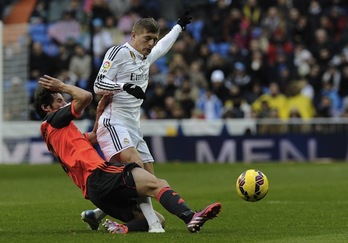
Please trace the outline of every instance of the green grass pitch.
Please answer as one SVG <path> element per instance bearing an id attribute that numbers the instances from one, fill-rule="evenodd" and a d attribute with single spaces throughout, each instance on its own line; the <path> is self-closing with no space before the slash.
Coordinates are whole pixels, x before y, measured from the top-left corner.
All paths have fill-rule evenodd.
<path id="1" fill-rule="evenodd" d="M 125 235 L 109 235 L 102 229 L 98 231 L 90 231 L 80 219 L 80 211 L 93 208 L 92 204 L 84 199 L 80 191 L 58 165 L 0 165 L 0 242 L 140 242 L 198 242 L 314 242 L 348 242 L 348 163 L 338 162 L 325 164 L 302 163 L 212 164 L 178 163 L 155 164 L 156 176 L 166 179 L 169 183 L 185 200 L 188 205 L 194 209 L 200 209 L 213 202 L 220 201 L 223 206 L 219 217 L 207 222 L 198 234 L 192 234 L 188 232 L 183 222 L 165 211 L 157 201 L 153 201 L 154 208 L 166 217 L 166 234 L 132 233 Z M 240 173 L 249 168 L 258 168 L 268 176 L 270 189 L 267 196 L 259 202 L 245 202 L 236 195 L 235 182 Z"/>

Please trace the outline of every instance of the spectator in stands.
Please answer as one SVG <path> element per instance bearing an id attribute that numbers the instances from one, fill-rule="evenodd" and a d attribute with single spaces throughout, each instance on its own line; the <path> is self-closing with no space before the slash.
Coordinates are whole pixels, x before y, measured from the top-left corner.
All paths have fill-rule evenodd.
<path id="1" fill-rule="evenodd" d="M 239 62 L 243 62 L 247 59 L 250 52 L 248 51 L 249 52 L 245 51 L 248 49 L 244 48 L 244 49 L 239 46 L 235 41 L 233 41 L 229 43 L 229 46 L 225 57 L 224 57 L 227 63 L 228 63 L 229 69 L 233 69 L 233 67 L 234 63 Z"/>
<path id="2" fill-rule="evenodd" d="M 230 10 L 229 14 L 225 20 L 223 22 L 223 34 L 224 38 L 223 38 L 225 42 L 230 42 L 234 41 L 234 37 L 240 30 L 240 26 L 243 19 L 243 16 L 240 10 L 236 8 L 234 8 Z"/>
<path id="3" fill-rule="evenodd" d="M 138 14 L 140 17 L 145 18 L 149 16 L 151 16 L 156 19 L 158 19 L 161 13 L 159 0 L 145 0 L 147 1 L 139 0 L 132 0 L 131 2 L 131 6 L 130 11 L 132 11 Z"/>
<path id="4" fill-rule="evenodd" d="M 128 12 L 131 7 L 132 1 L 133 0 L 121 0 L 123 1 L 117 0 L 109 0 L 107 1 L 108 7 L 115 17 L 118 19 Z"/>
<path id="5" fill-rule="evenodd" d="M 120 30 L 117 27 L 118 22 L 114 16 L 110 15 L 105 18 L 105 30 L 110 33 L 112 40 L 112 41 L 114 45 L 118 45 L 122 44 L 126 42 L 124 33 Z"/>
<path id="6" fill-rule="evenodd" d="M 106 22 L 106 18 L 110 16 L 113 16 L 113 14 L 111 11 L 107 0 L 92 0 L 91 13 L 92 11 L 91 16 L 93 16 L 93 20 L 98 19 L 102 20 L 103 24 L 104 23 Z"/>
<path id="7" fill-rule="evenodd" d="M 268 73 L 269 77 L 269 79 L 278 83 L 281 88 L 281 93 L 282 91 L 285 95 L 286 93 L 286 89 L 289 83 L 291 82 L 294 75 L 294 72 L 292 72 L 293 68 L 293 63 L 290 59 L 289 61 L 289 56 L 287 55 L 282 51 L 278 51 L 276 54 L 274 63 L 270 65 L 270 68 Z"/>
<path id="8" fill-rule="evenodd" d="M 242 9 L 242 11 L 245 21 L 246 19 L 251 26 L 252 27 L 258 27 L 260 24 L 263 16 L 263 12 L 261 8 L 258 4 L 258 1 L 256 0 L 247 0 Z"/>
<path id="9" fill-rule="evenodd" d="M 170 0 L 172 1 L 164 0 L 158 0 L 159 4 L 157 5 L 161 6 L 161 9 L 159 13 L 160 17 L 165 19 L 170 22 L 174 22 L 177 20 L 181 13 L 182 13 L 186 10 L 184 8 L 181 0 Z"/>
<path id="10" fill-rule="evenodd" d="M 313 36 L 312 31 L 313 27 L 307 15 L 300 15 L 297 21 L 293 23 L 292 28 L 290 32 L 290 38 L 293 42 L 298 43 L 303 43 L 307 46 L 309 47 L 312 43 Z"/>
<path id="11" fill-rule="evenodd" d="M 322 83 L 331 83 L 333 89 L 338 90 L 339 88 L 341 77 L 341 73 L 339 69 L 334 65 L 332 64 L 328 64 L 328 66 L 325 70 L 322 76 Z"/>
<path id="12" fill-rule="evenodd" d="M 68 7 L 67 5 L 67 10 L 72 13 L 75 19 L 81 24 L 87 24 L 83 22 L 86 21 L 85 18 L 86 17 L 82 7 L 81 6 L 81 1 L 79 0 L 70 0 L 69 3 Z"/>
<path id="13" fill-rule="evenodd" d="M 209 48 L 208 44 L 205 42 L 203 42 L 199 44 L 197 48 L 197 59 L 202 65 L 202 70 L 204 70 L 208 67 L 210 56 L 211 58 L 212 53 L 210 49 Z M 210 76 L 205 77 L 208 79 L 209 77 Z"/>
<path id="14" fill-rule="evenodd" d="M 204 94 L 200 96 L 196 103 L 196 116 L 202 117 L 203 118 L 207 120 L 213 120 L 221 118 L 223 113 L 223 105 L 220 99 L 215 95 L 211 89 L 207 89 L 205 93 Z"/>
<path id="15" fill-rule="evenodd" d="M 133 25 L 141 18 L 138 13 L 135 12 L 131 10 L 129 10 L 122 16 L 118 19 L 118 23 L 117 28 L 124 33 L 126 41 L 128 41 L 130 40 L 130 36 Z"/>
<path id="16" fill-rule="evenodd" d="M 332 57 L 333 56 L 332 49 L 333 48 L 329 38 L 326 31 L 323 29 L 316 29 L 314 35 L 314 41 L 311 45 L 311 49 L 310 50 L 320 67 L 325 70 L 327 67 L 329 61 Z"/>
<path id="17" fill-rule="evenodd" d="M 294 54 L 294 58 L 293 63 L 294 61 L 294 66 L 298 68 L 304 65 L 308 65 L 312 63 L 313 63 L 313 58 L 312 54 L 306 47 L 303 42 L 299 42 L 295 44 L 293 54 Z"/>
<path id="18" fill-rule="evenodd" d="M 65 44 L 68 39 L 71 38 L 75 39 L 76 41 L 80 39 L 81 35 L 81 29 L 80 24 L 74 17 L 73 12 L 66 10 L 63 14 L 61 18 L 61 19 L 49 26 L 48 30 L 48 34 L 53 41 L 54 41 L 58 44 Z"/>
<path id="19" fill-rule="evenodd" d="M 262 87 L 260 83 L 258 82 L 252 82 L 252 86 L 251 91 L 247 93 L 242 96 L 245 100 L 249 106 L 250 105 L 253 104 L 263 93 Z"/>
<path id="20" fill-rule="evenodd" d="M 278 28 L 276 29 L 275 29 L 271 36 L 267 52 L 268 60 L 271 65 L 275 63 L 276 63 L 277 54 L 282 53 L 287 56 L 292 55 L 293 51 L 293 45 L 287 38 L 284 31 L 282 29 Z"/>
<path id="21" fill-rule="evenodd" d="M 198 87 L 192 85 L 191 81 L 189 77 L 190 76 L 185 76 L 185 77 L 182 82 L 180 87 L 175 91 L 175 100 L 180 104 L 181 108 L 183 111 L 183 117 L 186 118 L 191 118 L 195 105 L 195 101 L 198 100 L 199 95 L 199 91 Z"/>
<path id="22" fill-rule="evenodd" d="M 278 29 L 281 30 L 283 30 L 285 25 L 284 19 L 280 16 L 278 9 L 274 6 L 270 6 L 272 7 L 269 7 L 264 18 L 263 17 L 261 25 L 264 26 L 262 27 L 269 30 L 271 35 Z"/>
<path id="23" fill-rule="evenodd" d="M 169 96 L 165 98 L 165 116 L 161 118 L 168 119 L 181 119 L 185 118 L 185 113 L 182 107 L 180 102 L 176 101 L 174 97 L 170 96 Z M 194 107 L 194 104 L 193 105 Z"/>
<path id="24" fill-rule="evenodd" d="M 192 87 L 193 86 L 198 88 L 200 93 L 208 87 L 208 83 L 205 77 L 204 73 L 202 69 L 202 63 L 198 60 L 194 60 L 196 61 L 191 62 L 189 69 L 189 73 L 188 74 L 192 83 Z"/>
<path id="25" fill-rule="evenodd" d="M 205 74 L 208 81 L 209 81 L 209 85 L 211 88 L 211 75 L 214 70 L 220 70 L 224 72 L 224 74 L 228 74 L 229 72 L 229 68 L 226 61 L 223 57 L 223 56 L 217 53 L 214 53 L 210 55 L 207 61 L 207 64 L 204 70 L 205 70 Z"/>
<path id="26" fill-rule="evenodd" d="M 299 86 L 297 82 L 294 82 L 289 85 L 289 93 L 287 101 L 288 112 L 287 117 L 290 117 L 291 113 L 289 112 L 295 109 L 298 110 L 299 113 L 302 119 L 308 119 L 313 118 L 316 114 L 315 108 L 312 103 L 312 102 L 308 97 L 303 95 L 300 91 L 301 91 Z"/>
<path id="27" fill-rule="evenodd" d="M 102 19 L 97 18 L 92 21 L 93 29 L 93 37 L 92 36 L 88 35 L 83 44 L 86 49 L 89 49 L 91 45 L 91 39 L 92 37 L 93 39 L 93 63 L 97 69 L 98 67 L 99 69 L 100 64 L 105 53 L 107 49 L 113 45 L 112 38 L 111 34 L 104 28 L 104 23 Z"/>
<path id="28" fill-rule="evenodd" d="M 210 75 L 216 69 L 222 70 L 226 75 L 233 70 L 234 62 L 241 62 L 245 64 L 245 71 L 251 78 L 250 84 L 257 82 L 263 87 L 268 87 L 271 82 L 277 82 L 281 85 L 283 96 L 287 91 L 286 86 L 295 78 L 306 79 L 314 90 L 313 104 L 318 108 L 321 101 L 322 79 L 334 81 L 334 88 L 338 90 L 341 98 L 346 97 L 348 93 L 345 87 L 344 68 L 348 62 L 348 49 L 345 44 L 348 39 L 347 11 L 348 5 L 345 1 L 337 1 L 333 2 L 316 0 L 306 1 L 295 0 L 291 2 L 284 0 L 263 0 L 227 1 L 223 0 L 211 1 L 185 1 L 184 6 L 180 0 L 167 1 L 161 0 L 149 0 L 145 9 L 139 9 L 145 1 L 117 0 L 95 0 L 91 6 L 85 6 L 86 14 L 90 10 L 94 18 L 101 18 L 112 37 L 114 44 L 127 42 L 130 30 L 136 20 L 151 6 L 157 11 L 161 8 L 158 21 L 164 34 L 170 27 L 171 21 L 177 19 L 177 11 L 182 12 L 184 7 L 188 6 L 195 10 L 194 19 L 191 25 L 173 47 L 171 52 L 159 62 L 159 69 L 153 78 L 154 82 L 158 77 L 162 80 L 174 78 L 175 84 L 163 82 L 166 96 L 174 96 L 175 91 L 179 86 L 184 76 L 188 74 L 193 84 L 198 86 L 202 91 L 211 86 Z M 47 23 L 53 26 L 62 21 L 63 11 L 72 13 L 79 25 L 84 24 L 81 15 L 81 1 L 52 0 L 48 6 Z M 64 62 L 65 52 L 60 52 L 60 61 L 52 69 L 49 61 L 44 61 L 45 57 L 38 55 L 30 58 L 30 79 L 36 79 L 44 73 L 53 74 L 63 69 L 67 62 Z M 242 30 L 240 23 L 247 23 L 249 27 L 243 29 L 250 31 L 250 42 L 248 46 L 240 45 L 244 48 L 238 48 L 236 36 L 242 37 Z M 177 62 L 174 57 L 178 53 L 182 55 L 181 62 L 185 63 L 184 68 L 175 68 L 168 73 L 168 66 L 177 66 Z M 78 41 L 64 30 L 63 36 L 57 31 L 58 38 Z M 46 45 L 44 51 L 52 56 L 47 58 L 56 58 L 57 52 L 51 52 Z M 34 11 L 32 15 L 44 18 L 45 11 Z M 39 0 L 37 9 L 43 9 L 45 0 Z M 332 65 L 336 66 L 336 71 L 332 74 Z M 210 15 L 202 14 L 208 11 L 215 13 Z M 86 50 L 90 51 L 90 45 L 85 45 Z M 41 48 L 33 44 L 33 50 Z M 203 35 L 197 38 L 197 31 Z M 266 61 L 271 60 L 271 67 Z M 69 25 L 68 31 L 73 27 Z M 197 26 L 192 27 L 197 21 Z M 148 89 L 149 95 L 152 90 Z M 46 66 L 39 63 L 46 63 Z"/>
<path id="29" fill-rule="evenodd" d="M 339 81 L 338 93 L 340 96 L 344 104 L 348 104 L 347 101 L 348 103 L 348 64 L 347 64 L 342 67 L 341 76 L 340 83 Z"/>
<path id="30" fill-rule="evenodd" d="M 154 83 L 155 84 L 160 84 L 165 85 L 167 74 L 165 72 L 161 72 L 157 63 L 155 61 L 150 67 L 149 71 L 149 75 Z M 148 89 L 147 90 L 148 92 Z"/>
<path id="31" fill-rule="evenodd" d="M 68 40 L 66 44 L 62 44 L 58 45 L 58 54 L 54 56 L 51 57 L 52 61 L 53 62 L 55 66 L 54 67 L 55 75 L 56 75 L 62 71 L 68 70 L 69 68 L 70 63 L 72 55 L 73 55 L 73 48 L 75 48 L 76 42 L 72 39 L 70 40 Z"/>
<path id="32" fill-rule="evenodd" d="M 321 96 L 323 101 L 323 97 L 327 97 L 330 101 L 330 114 L 334 117 L 340 116 L 338 115 L 340 114 L 342 107 L 342 102 L 340 97 L 337 91 L 338 90 L 334 88 L 332 83 L 330 82 L 324 82 L 322 87 Z"/>
<path id="33" fill-rule="evenodd" d="M 87 87 L 87 83 L 89 79 L 91 74 L 92 60 L 91 56 L 87 53 L 86 52 L 85 48 L 81 45 L 76 45 L 74 54 L 72 56 L 69 65 L 69 71 L 74 73 L 77 77 L 78 81 L 77 83 L 80 88 L 86 89 Z"/>
<path id="34" fill-rule="evenodd" d="M 314 90 L 312 86 L 308 81 L 306 78 L 301 78 L 303 79 L 298 80 L 298 82 L 301 92 L 302 95 L 307 96 L 312 102 L 314 99 Z"/>
<path id="35" fill-rule="evenodd" d="M 29 79 L 32 80 L 37 80 L 44 74 L 50 74 L 53 72 L 54 68 L 51 58 L 46 54 L 43 50 L 42 44 L 39 42 L 34 42 L 33 44 L 32 42 L 29 58 Z"/>
<path id="36" fill-rule="evenodd" d="M 268 105 L 271 109 L 277 109 L 279 114 L 280 118 L 284 119 L 288 117 L 287 98 L 285 95 L 280 92 L 279 84 L 275 82 L 271 82 L 269 86 L 269 91 L 260 96 L 253 104 L 252 102 L 252 109 L 257 112 L 260 112 L 265 101 Z"/>
<path id="37" fill-rule="evenodd" d="M 307 77 L 309 84 L 313 87 L 314 91 L 314 95 L 313 102 L 316 107 L 319 102 L 320 102 L 320 94 L 322 87 L 322 79 L 321 74 L 322 76 L 322 71 L 320 70 L 320 66 L 317 64 L 313 64 L 315 65 L 311 65 L 310 71 Z"/>
<path id="38" fill-rule="evenodd" d="M 269 67 L 266 60 L 265 55 L 260 50 L 256 50 L 250 53 L 250 58 L 247 63 L 249 64 L 246 68 L 246 72 L 250 75 L 251 82 L 250 80 L 251 84 L 258 83 L 263 85 L 261 86 L 268 86 L 269 84 L 268 71 L 269 73 Z"/>
<path id="39" fill-rule="evenodd" d="M 152 96 L 150 96 L 143 102 L 142 106 L 144 110 L 144 111 L 148 118 L 153 119 L 163 118 L 166 116 L 159 113 L 164 113 L 165 109 L 165 100 L 167 96 L 166 95 L 165 90 L 165 86 L 161 84 L 156 84 L 154 88 L 154 92 Z"/>
<path id="40" fill-rule="evenodd" d="M 234 85 L 238 86 L 240 88 L 241 94 L 242 96 L 251 91 L 252 84 L 251 81 L 251 77 L 247 74 L 245 64 L 241 62 L 237 62 L 234 64 L 234 68 L 229 79 L 231 84 Z"/>
<path id="41" fill-rule="evenodd" d="M 249 118 L 250 116 L 251 108 L 247 101 L 244 98 L 240 92 L 240 88 L 236 85 L 232 85 L 229 89 L 229 93 L 228 97 L 224 103 L 224 113 L 223 118 Z"/>
<path id="42" fill-rule="evenodd" d="M 171 71 L 167 73 L 166 79 L 164 87 L 165 87 L 165 96 L 174 96 L 176 91 L 178 87 L 177 83 L 176 82 L 175 72 Z"/>
<path id="43" fill-rule="evenodd" d="M 38 2 L 32 12 L 29 20 L 31 24 L 46 23 L 47 23 L 47 6 L 46 2 L 41 0 L 41 1 Z"/>
<path id="44" fill-rule="evenodd" d="M 224 41 L 223 20 L 223 18 L 217 10 L 213 10 L 210 14 L 210 18 L 206 19 L 206 20 L 203 27 L 201 35 L 202 35 L 202 39 L 203 41 L 208 43 L 209 44 L 220 43 Z"/>
<path id="45" fill-rule="evenodd" d="M 225 75 L 223 71 L 218 69 L 212 72 L 210 80 L 211 80 L 211 85 L 212 91 L 219 99 L 222 103 L 223 105 L 225 102 L 229 97 L 229 90 L 225 82 Z"/>
<path id="46" fill-rule="evenodd" d="M 332 106 L 331 99 L 327 96 L 322 96 L 321 99 L 321 101 L 319 105 L 316 110 L 317 110 L 316 117 L 323 118 L 328 118 L 333 117 L 332 110 Z"/>
<path id="47" fill-rule="evenodd" d="M 174 53 L 172 57 L 172 59 L 169 65 L 169 71 L 173 73 L 175 77 L 175 84 L 176 86 L 180 86 L 182 81 L 187 74 L 188 72 L 188 65 L 185 60 L 183 55 L 180 53 Z"/>

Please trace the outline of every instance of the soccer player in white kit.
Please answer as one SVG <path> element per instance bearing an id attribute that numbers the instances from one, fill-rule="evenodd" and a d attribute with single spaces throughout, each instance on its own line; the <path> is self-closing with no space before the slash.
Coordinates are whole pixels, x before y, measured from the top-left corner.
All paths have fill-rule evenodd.
<path id="1" fill-rule="evenodd" d="M 97 136 L 98 142 L 107 161 L 132 162 L 137 163 L 151 173 L 154 174 L 153 164 L 154 160 L 145 141 L 144 141 L 140 126 L 140 110 L 143 100 L 146 99 L 145 92 L 148 85 L 149 73 L 150 65 L 168 52 L 177 39 L 179 35 L 191 21 L 188 10 L 184 15 L 178 19 L 178 23 L 163 38 L 159 40 L 159 27 L 156 21 L 152 18 L 144 18 L 135 23 L 132 30 L 130 43 L 111 47 L 106 53 L 100 69 L 94 84 L 94 90 L 97 95 L 113 94 L 111 102 L 105 109 L 98 122 Z M 165 232 L 153 210 L 150 198 L 146 200 L 137 202 L 149 223 L 149 232 Z M 89 210 L 82 213 L 82 219 L 90 225 L 97 228 L 101 219 L 104 216 L 102 212 Z"/>

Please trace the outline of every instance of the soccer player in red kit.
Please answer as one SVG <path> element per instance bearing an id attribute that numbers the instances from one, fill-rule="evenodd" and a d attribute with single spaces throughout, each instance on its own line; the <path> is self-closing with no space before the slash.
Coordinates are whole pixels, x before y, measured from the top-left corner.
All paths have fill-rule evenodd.
<path id="1" fill-rule="evenodd" d="M 120 224 L 106 219 L 104 225 L 110 233 L 126 233 L 130 231 L 144 231 L 149 227 L 134 199 L 144 197 L 151 197 L 157 199 L 162 206 L 169 212 L 177 216 L 185 222 L 189 231 L 193 233 L 198 232 L 206 221 L 217 216 L 221 209 L 221 205 L 219 202 L 211 204 L 201 211 L 197 212 L 191 210 L 179 194 L 172 190 L 169 184 L 164 180 L 156 177 L 144 169 L 138 164 L 133 162 L 125 163 L 107 162 L 102 159 L 92 145 L 96 140 L 95 128 L 91 133 L 82 134 L 73 122 L 92 101 L 92 94 L 78 87 L 66 84 L 58 79 L 46 75 L 39 80 L 39 86 L 35 93 L 35 111 L 43 120 L 41 127 L 41 134 L 49 150 L 58 160 L 64 170 L 77 186 L 82 190 L 84 197 L 90 201 L 108 215 L 126 223 Z M 108 100 L 103 97 L 99 103 L 97 110 L 99 115 Z M 67 103 L 61 93 L 67 93 L 72 97 L 72 101 Z"/>

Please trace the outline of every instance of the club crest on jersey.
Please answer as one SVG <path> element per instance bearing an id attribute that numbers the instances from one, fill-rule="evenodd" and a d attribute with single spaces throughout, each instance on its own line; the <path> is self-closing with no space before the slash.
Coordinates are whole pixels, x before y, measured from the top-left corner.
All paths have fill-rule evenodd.
<path id="1" fill-rule="evenodd" d="M 135 64 L 135 61 L 136 57 L 134 53 L 135 52 L 129 51 L 130 53 L 130 55 L 133 60 L 133 64 Z"/>
<path id="2" fill-rule="evenodd" d="M 129 138 L 124 138 L 124 144 L 129 144 L 131 142 L 127 139 Z"/>

